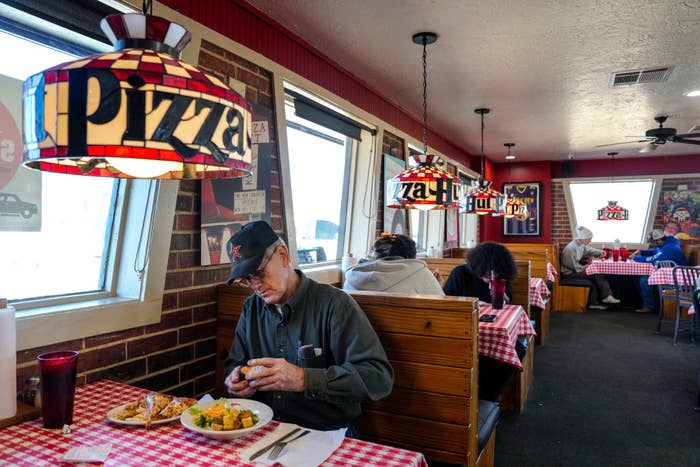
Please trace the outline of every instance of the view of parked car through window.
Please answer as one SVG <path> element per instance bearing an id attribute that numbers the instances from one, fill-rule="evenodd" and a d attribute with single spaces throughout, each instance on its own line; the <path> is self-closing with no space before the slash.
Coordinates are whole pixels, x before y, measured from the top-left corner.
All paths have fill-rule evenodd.
<path id="1" fill-rule="evenodd" d="M 38 213 L 38 208 L 36 204 L 23 201 L 17 196 L 15 194 L 7 193 L 0 193 L 0 215 L 5 216 L 20 216 L 27 219 Z"/>

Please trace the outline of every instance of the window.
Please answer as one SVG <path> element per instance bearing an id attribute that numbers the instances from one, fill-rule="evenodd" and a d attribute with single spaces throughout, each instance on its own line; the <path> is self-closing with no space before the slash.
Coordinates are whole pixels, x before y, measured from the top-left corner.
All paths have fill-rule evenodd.
<path id="1" fill-rule="evenodd" d="M 585 226 L 594 232 L 594 243 L 610 243 L 617 239 L 626 244 L 636 244 L 644 242 L 646 234 L 653 222 L 653 207 L 654 201 L 657 197 L 655 179 L 627 179 L 626 180 L 565 182 L 567 199 L 571 211 L 569 215 L 572 222 L 572 231 L 579 225 Z M 614 200 L 629 211 L 629 221 L 601 221 L 597 219 L 598 210 L 607 205 L 609 200 Z"/>
<path id="2" fill-rule="evenodd" d="M 110 49 L 108 45 L 86 39 L 79 44 L 65 40 L 60 28 L 8 8 L 2 12 L 13 18 L 0 17 L 0 49 L 4 52 L 0 65 L 0 121 L 4 130 L 0 137 L 0 261 L 1 294 L 9 299 L 17 310 L 17 345 L 20 350 L 153 323 L 160 319 L 162 293 L 178 186 L 178 181 L 123 180 L 60 175 L 29 170 L 21 166 L 22 145 L 20 136 L 22 80 L 37 72 L 77 57 Z M 75 40 L 75 33 L 65 32 L 65 36 Z"/>
<path id="3" fill-rule="evenodd" d="M 372 130 L 335 110 L 319 100 L 287 87 L 285 109 L 289 172 L 291 187 L 296 250 L 299 265 L 338 261 L 346 251 L 346 225 L 351 225 L 349 209 L 352 172 L 362 136 L 367 137 Z"/>

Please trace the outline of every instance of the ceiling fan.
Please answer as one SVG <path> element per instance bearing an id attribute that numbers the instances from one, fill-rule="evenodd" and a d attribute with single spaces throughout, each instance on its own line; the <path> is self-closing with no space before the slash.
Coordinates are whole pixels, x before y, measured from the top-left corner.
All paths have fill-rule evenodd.
<path id="1" fill-rule="evenodd" d="M 645 136 L 639 138 L 645 138 L 639 140 L 599 145 L 595 147 L 605 147 L 623 144 L 640 143 L 648 143 L 639 152 L 645 153 L 654 151 L 659 145 L 663 145 L 668 141 L 687 144 L 700 145 L 700 139 L 696 140 L 691 138 L 700 138 L 700 133 L 677 134 L 676 128 L 666 128 L 662 125 L 666 122 L 668 115 L 660 115 L 653 118 L 659 124 L 659 128 L 654 128 L 647 130 Z"/>

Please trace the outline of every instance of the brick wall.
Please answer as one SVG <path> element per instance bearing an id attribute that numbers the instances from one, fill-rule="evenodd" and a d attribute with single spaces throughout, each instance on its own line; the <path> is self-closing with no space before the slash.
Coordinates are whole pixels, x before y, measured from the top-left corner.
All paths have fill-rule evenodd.
<path id="1" fill-rule="evenodd" d="M 383 179 L 384 168 L 383 155 L 388 154 L 400 159 L 405 160 L 404 147 L 404 140 L 401 138 L 385 130 L 383 134 L 382 151 L 380 158 L 381 164 L 379 175 L 378 197 L 377 220 L 375 232 L 375 238 L 379 236 L 383 229 L 384 215 L 383 217 L 384 197 L 384 183 L 380 183 Z"/>
<path id="2" fill-rule="evenodd" d="M 70 349 L 79 351 L 78 385 L 106 378 L 153 390 L 164 391 L 175 395 L 196 396 L 213 391 L 215 387 L 216 323 L 216 287 L 227 279 L 229 266 L 200 266 L 200 181 L 181 181 L 178 195 L 164 291 L 161 323 L 17 352 L 17 382 L 20 389 L 26 377 L 38 375 L 37 355 L 44 351 Z M 225 82 L 233 78 L 246 84 L 246 101 L 273 111 L 271 74 L 257 66 L 203 40 L 200 55 L 200 66 L 216 75 Z M 279 232 L 283 227 L 277 152 L 272 155 L 271 192 L 272 224 Z M 274 128 L 271 128 L 271 139 L 276 140 Z"/>

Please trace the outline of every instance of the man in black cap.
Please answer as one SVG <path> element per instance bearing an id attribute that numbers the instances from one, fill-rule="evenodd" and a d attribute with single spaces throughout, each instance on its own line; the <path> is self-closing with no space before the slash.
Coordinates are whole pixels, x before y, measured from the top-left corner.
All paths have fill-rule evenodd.
<path id="1" fill-rule="evenodd" d="M 349 427 L 348 436 L 355 435 L 350 421 L 361 413 L 360 401 L 381 399 L 390 393 L 393 383 L 393 371 L 379 340 L 367 317 L 354 300 L 340 289 L 313 281 L 292 266 L 288 248 L 265 221 L 257 221 L 246 225 L 228 241 L 227 250 L 232 263 L 232 269 L 228 281 L 251 289 L 255 293 L 246 300 L 236 328 L 235 338 L 225 364 L 225 384 L 234 396 L 259 400 L 272 408 L 277 420 L 294 423 L 314 429 L 327 430 Z M 244 365 L 251 369 L 244 374 L 240 371 Z"/>

